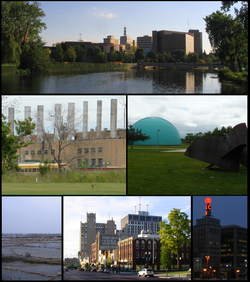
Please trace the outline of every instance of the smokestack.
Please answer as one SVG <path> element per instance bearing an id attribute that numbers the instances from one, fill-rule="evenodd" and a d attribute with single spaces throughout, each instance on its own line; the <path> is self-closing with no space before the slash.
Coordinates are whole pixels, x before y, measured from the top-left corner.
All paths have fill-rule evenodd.
<path id="1" fill-rule="evenodd" d="M 8 122 L 12 123 L 10 125 L 11 133 L 14 134 L 14 107 L 9 107 L 8 110 Z"/>
<path id="2" fill-rule="evenodd" d="M 25 119 L 29 119 L 27 118 L 31 117 L 31 108 L 32 107 L 28 106 L 23 107 L 25 108 Z M 28 135 L 24 137 L 24 141 L 26 142 L 30 139 L 30 135 Z"/>
<path id="3" fill-rule="evenodd" d="M 102 115 L 102 102 L 103 101 L 99 100 L 97 102 L 97 124 L 96 137 L 97 139 L 101 138 L 101 131 Z"/>
<path id="4" fill-rule="evenodd" d="M 110 138 L 116 138 L 117 122 L 117 99 L 111 99 L 111 113 L 110 130 Z"/>
<path id="5" fill-rule="evenodd" d="M 43 135 L 44 119 L 44 106 L 42 105 L 38 105 L 37 108 L 37 142 L 42 142 L 43 140 Z"/>
<path id="6" fill-rule="evenodd" d="M 87 133 L 88 131 L 88 103 L 89 102 L 85 101 L 83 103 L 83 139 L 87 139 L 88 137 Z"/>
<path id="7" fill-rule="evenodd" d="M 75 114 L 75 103 L 68 103 L 68 140 L 73 140 L 74 138 L 74 130 Z"/>
<path id="8" fill-rule="evenodd" d="M 61 125 L 62 127 L 61 120 L 61 104 L 55 104 L 55 122 L 54 127 L 55 131 L 54 136 L 54 141 L 58 141 L 59 140 L 59 136 L 61 132 Z"/>

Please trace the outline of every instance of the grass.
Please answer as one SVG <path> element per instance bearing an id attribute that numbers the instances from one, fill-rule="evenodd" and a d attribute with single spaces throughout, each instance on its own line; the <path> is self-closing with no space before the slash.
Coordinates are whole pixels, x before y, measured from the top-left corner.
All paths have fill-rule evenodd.
<path id="1" fill-rule="evenodd" d="M 94 184 L 84 183 L 37 183 L 2 183 L 2 195 L 126 195 L 126 183 L 96 183 Z"/>
<path id="2" fill-rule="evenodd" d="M 235 83 L 241 85 L 247 85 L 248 83 L 248 71 L 236 72 L 235 73 L 230 70 L 231 69 L 226 68 L 225 69 L 221 69 L 218 71 L 218 75 L 220 79 L 234 82 Z"/>
<path id="3" fill-rule="evenodd" d="M 247 168 L 240 166 L 240 172 L 236 173 L 225 171 L 217 167 L 217 169 L 203 169 L 210 164 L 184 156 L 184 153 L 173 153 L 163 152 L 161 151 L 172 150 L 168 147 L 161 147 L 158 149 L 155 147 L 134 146 L 134 150 L 128 149 L 128 195 L 247 195 Z M 183 145 L 181 146 L 176 146 L 175 149 L 187 148 L 189 145 Z"/>

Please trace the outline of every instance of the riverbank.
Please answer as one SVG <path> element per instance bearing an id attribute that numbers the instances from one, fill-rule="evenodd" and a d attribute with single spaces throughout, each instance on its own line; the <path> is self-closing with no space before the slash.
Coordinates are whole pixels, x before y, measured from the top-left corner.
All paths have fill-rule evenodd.
<path id="1" fill-rule="evenodd" d="M 19 70 L 15 64 L 1 64 L 1 75 L 11 75 L 15 74 L 22 75 L 29 74 L 31 73 L 29 69 L 24 70 L 20 69 Z"/>
<path id="2" fill-rule="evenodd" d="M 230 82 L 232 82 L 238 85 L 243 86 L 247 86 L 248 84 L 248 71 L 236 72 L 235 73 L 230 70 L 231 69 L 226 68 L 224 69 L 222 69 L 218 70 L 218 76 L 220 80 L 224 80 Z"/>

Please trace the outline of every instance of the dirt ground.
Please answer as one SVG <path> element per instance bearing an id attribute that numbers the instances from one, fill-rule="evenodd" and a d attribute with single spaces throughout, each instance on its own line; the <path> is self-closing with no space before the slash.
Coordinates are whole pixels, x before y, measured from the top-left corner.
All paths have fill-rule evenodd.
<path id="1" fill-rule="evenodd" d="M 61 251 L 62 253 L 61 244 L 61 237 L 50 235 L 34 236 L 31 235 L 27 236 L 17 236 L 2 237 L 2 280 L 62 280 L 61 272 L 62 270 Z"/>

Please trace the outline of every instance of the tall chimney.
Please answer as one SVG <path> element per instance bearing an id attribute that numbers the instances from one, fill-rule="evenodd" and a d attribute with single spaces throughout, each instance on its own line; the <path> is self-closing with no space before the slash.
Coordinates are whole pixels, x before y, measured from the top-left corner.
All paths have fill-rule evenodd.
<path id="1" fill-rule="evenodd" d="M 42 142 L 43 140 L 44 121 L 44 106 L 42 105 L 38 105 L 37 108 L 37 140 L 38 142 Z"/>
<path id="2" fill-rule="evenodd" d="M 97 139 L 101 138 L 101 132 L 102 116 L 102 102 L 103 101 L 99 100 L 97 102 L 97 124 L 96 137 Z"/>
<path id="3" fill-rule="evenodd" d="M 110 129 L 110 138 L 116 138 L 117 122 L 117 99 L 111 99 L 111 112 Z"/>
<path id="4" fill-rule="evenodd" d="M 83 103 L 83 139 L 87 139 L 88 137 L 87 132 L 88 134 L 88 103 L 89 102 L 85 101 Z"/>
<path id="5" fill-rule="evenodd" d="M 54 141 L 58 141 L 60 137 L 59 135 L 61 135 L 61 126 L 62 128 L 61 119 L 61 104 L 55 104 L 55 122 L 54 127 L 55 131 L 54 136 Z"/>
<path id="6" fill-rule="evenodd" d="M 29 119 L 27 118 L 31 117 L 31 107 L 29 106 L 25 106 L 25 119 Z M 26 142 L 30 139 L 30 135 L 28 135 L 24 137 L 24 141 Z"/>
<path id="7" fill-rule="evenodd" d="M 74 135 L 74 131 L 75 115 L 75 103 L 68 103 L 68 140 L 73 140 Z"/>
<path id="8" fill-rule="evenodd" d="M 12 123 L 10 125 L 11 133 L 14 134 L 14 107 L 9 107 L 8 110 L 8 122 Z"/>

